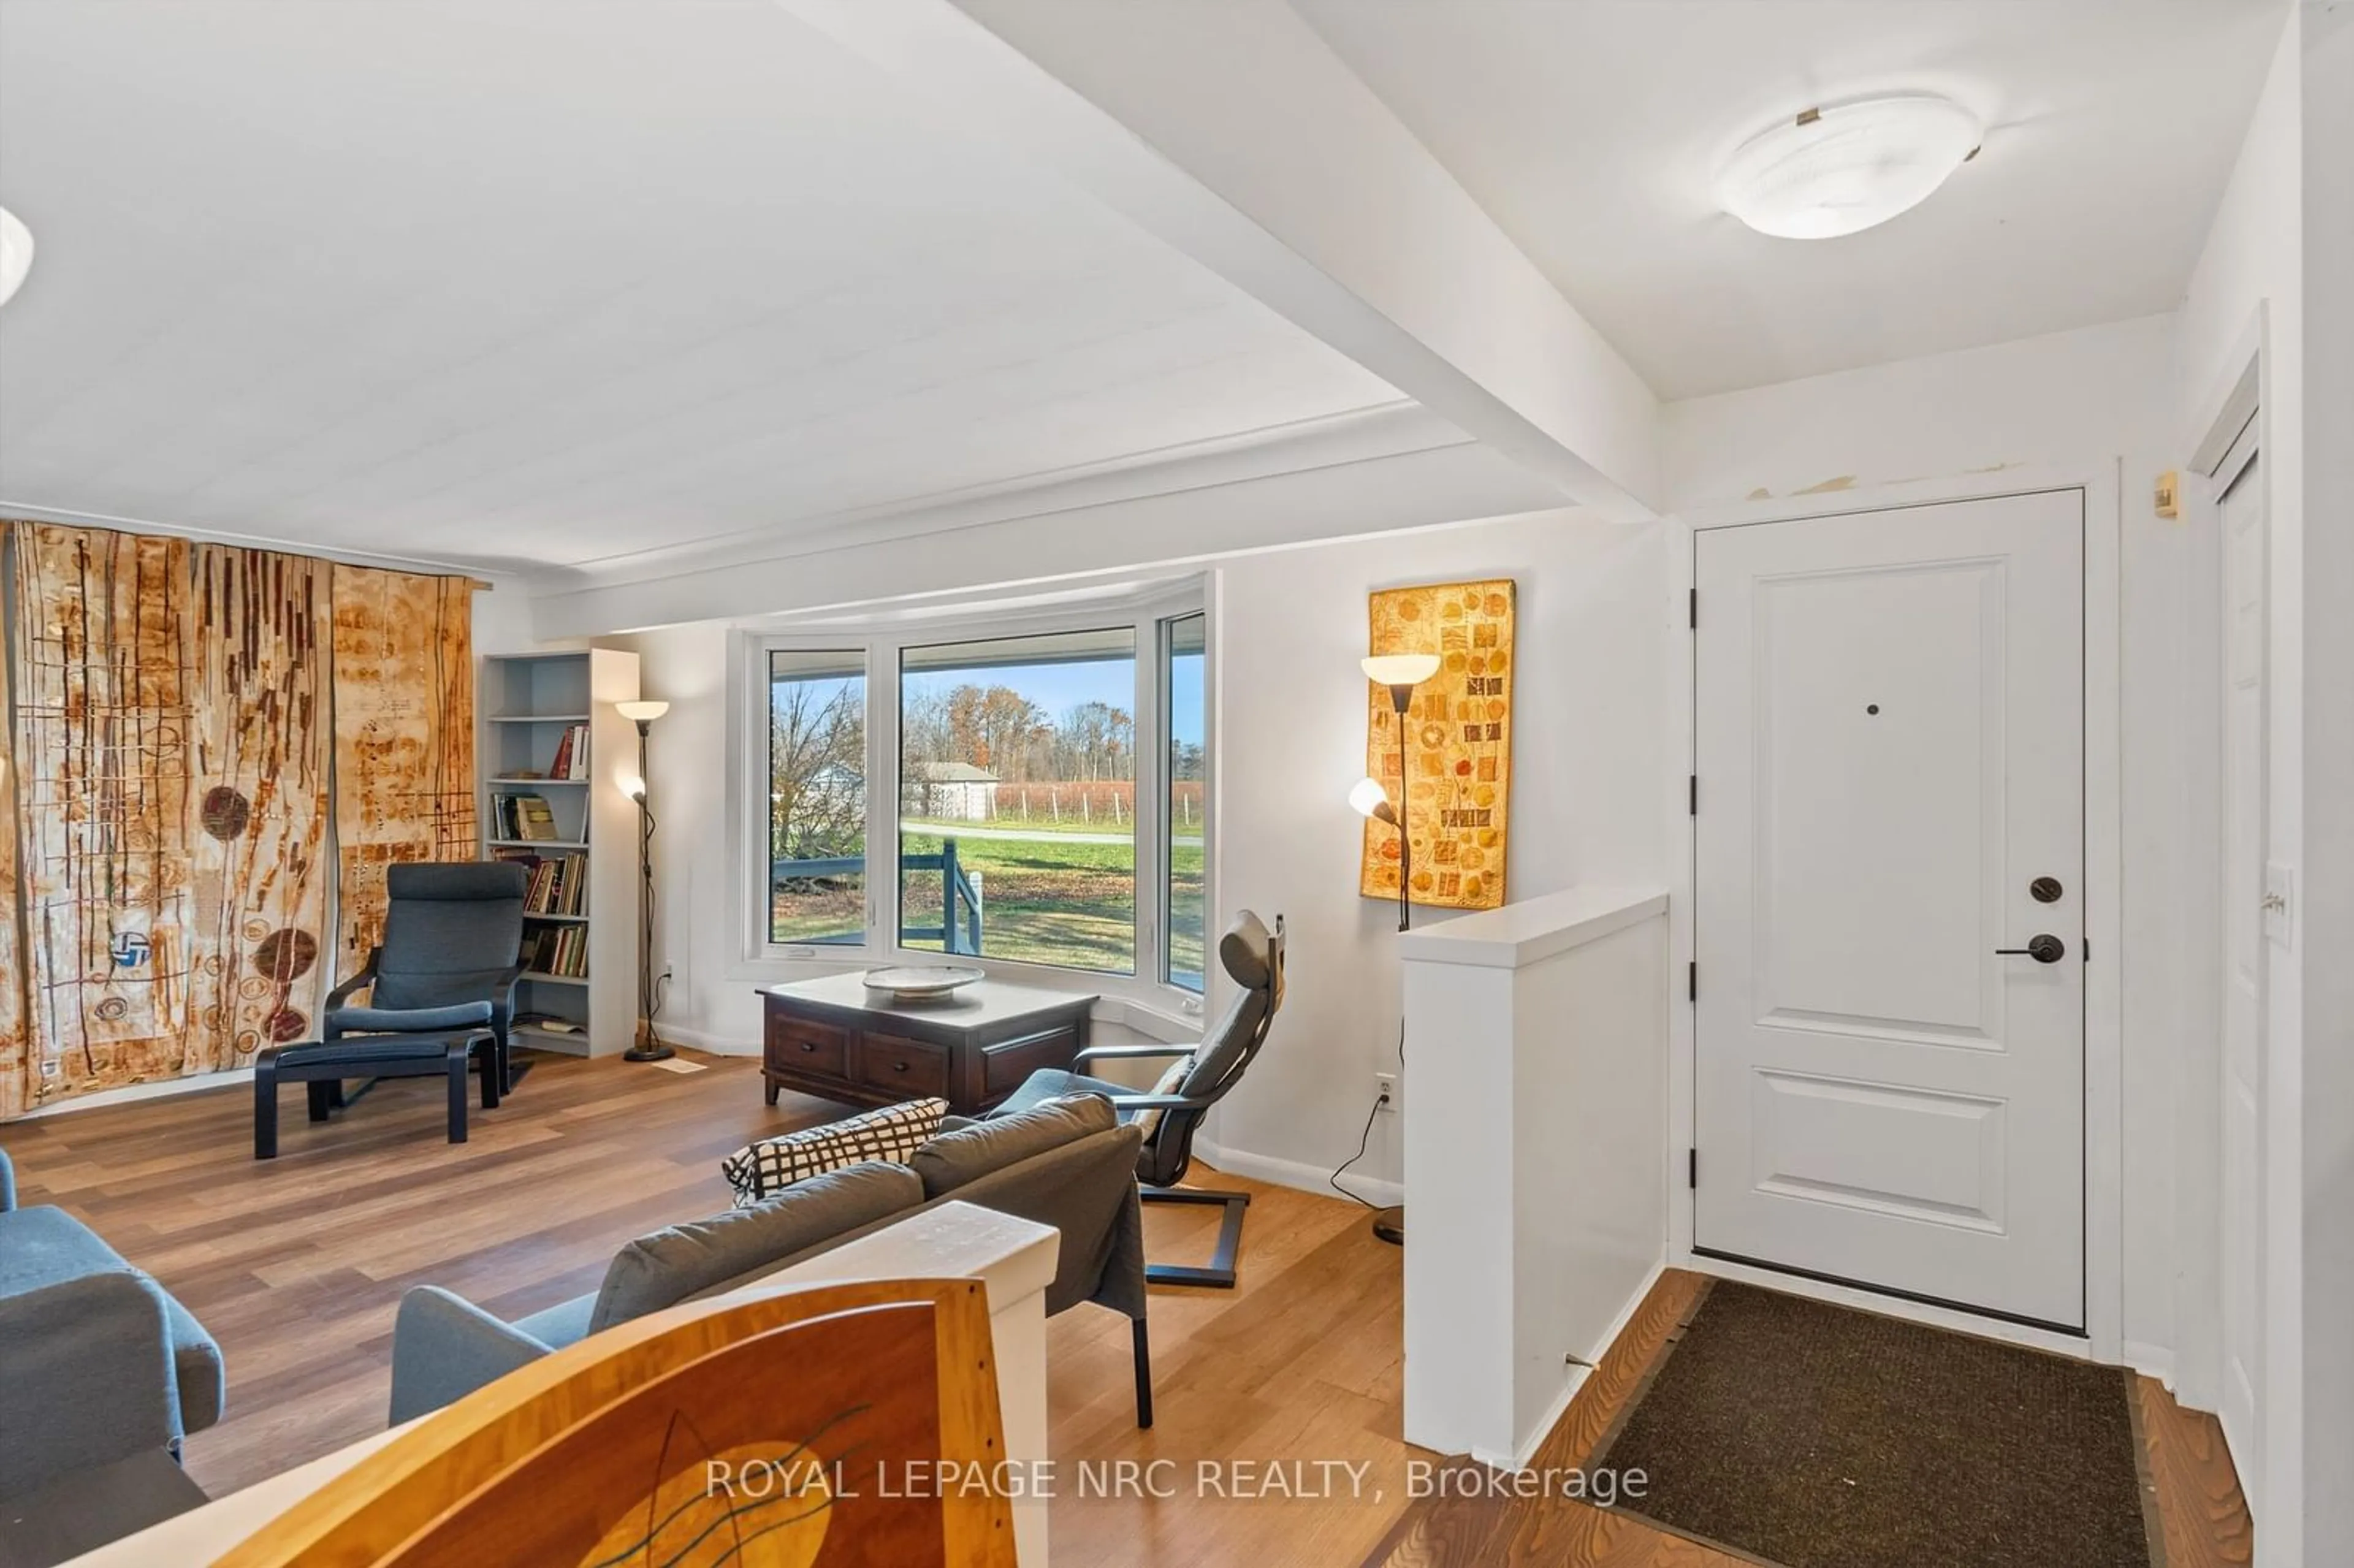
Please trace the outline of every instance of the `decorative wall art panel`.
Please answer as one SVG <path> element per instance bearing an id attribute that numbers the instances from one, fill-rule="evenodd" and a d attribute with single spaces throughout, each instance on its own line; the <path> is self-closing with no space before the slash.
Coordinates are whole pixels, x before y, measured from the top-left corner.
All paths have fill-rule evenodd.
<path id="1" fill-rule="evenodd" d="M 1440 672 L 1416 689 L 1405 723 L 1406 749 L 1401 753 L 1397 720 L 1387 688 L 1367 683 L 1367 770 L 1398 801 L 1413 838 L 1411 902 L 1435 907 L 1485 910 L 1504 903 L 1514 664 L 1515 584 L 1503 579 L 1384 590 L 1369 596 L 1370 653 L 1431 652 L 1440 656 Z M 1367 820 L 1363 842 L 1360 891 L 1364 896 L 1396 897 L 1401 863 L 1398 832 L 1387 824 Z"/>
<path id="2" fill-rule="evenodd" d="M 30 1103 L 182 1073 L 190 1067 L 193 894 L 188 841 L 192 684 L 188 547 L 184 540 L 21 523 L 13 529 L 16 786 L 30 1044 L 26 1098 Z"/>
<path id="3" fill-rule="evenodd" d="M 314 1036 L 339 891 L 329 831 L 335 800 L 357 802 L 343 832 L 381 908 L 382 858 L 474 857 L 470 582 L 333 567 L 307 556 L 23 521 L 0 525 L 8 630 L 0 705 L 16 718 L 0 741 L 0 1120 L 63 1097 L 247 1065 L 262 1046 Z M 341 665 L 353 746 L 339 758 L 334 679 Z M 336 642 L 336 594 L 354 608 L 350 655 Z"/>
<path id="4" fill-rule="evenodd" d="M 337 972 L 346 977 L 361 969 L 380 936 L 385 905 L 385 869 L 395 862 L 476 859 L 481 853 L 476 832 L 472 584 L 464 579 L 333 567 L 335 818 L 340 863 Z"/>
<path id="5" fill-rule="evenodd" d="M 194 1057 L 205 1070 L 247 1065 L 263 1046 L 313 1038 L 327 967 L 323 960 L 334 870 L 327 861 L 332 729 L 329 721 L 330 567 L 310 557 L 200 544 L 194 548 L 194 621 L 201 700 L 196 708 L 192 848 L 196 963 Z"/>

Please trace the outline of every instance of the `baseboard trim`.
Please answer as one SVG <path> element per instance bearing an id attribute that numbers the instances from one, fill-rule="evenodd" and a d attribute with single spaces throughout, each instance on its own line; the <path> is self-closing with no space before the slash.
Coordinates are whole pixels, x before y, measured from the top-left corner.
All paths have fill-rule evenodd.
<path id="1" fill-rule="evenodd" d="M 1526 1469 L 1560 1422 L 1578 1393 L 1591 1377 L 1659 1283 L 1667 1266 L 1665 1259 L 1656 1260 L 1584 1358 L 1595 1365 L 1571 1368 L 1561 1391 L 1532 1429 L 1520 1436 L 1518 1451 L 1508 1460 L 1488 1455 L 1475 1446 L 1470 1456 L 1482 1464 L 1516 1472 Z"/>
<path id="2" fill-rule="evenodd" d="M 2144 1341 L 2126 1340 L 2122 1345 L 2125 1362 L 2138 1373 L 2158 1381 L 2171 1393 L 2177 1393 L 2173 1351 L 2168 1348 Z"/>
<path id="3" fill-rule="evenodd" d="M 1223 1146 L 1197 1137 L 1194 1147 L 1201 1159 L 1219 1171 L 1273 1184 L 1338 1199 L 1330 1182 L 1331 1171 L 1327 1169 Z M 1342 1178 L 1348 1186 L 1373 1207 L 1387 1207 L 1405 1203 L 1405 1191 L 1401 1183 L 1352 1175 Z"/>
<path id="4" fill-rule="evenodd" d="M 743 1040 L 711 1034 L 680 1025 L 658 1022 L 655 1027 L 663 1039 L 673 1045 L 683 1045 L 706 1054 L 728 1056 L 758 1056 L 761 1054 L 761 1044 L 756 1040 Z"/>
<path id="5" fill-rule="evenodd" d="M 29 1120 L 149 1099 L 228 1087 L 251 1082 L 254 1071 L 250 1066 L 126 1086 L 46 1104 L 25 1111 L 16 1120 Z"/>

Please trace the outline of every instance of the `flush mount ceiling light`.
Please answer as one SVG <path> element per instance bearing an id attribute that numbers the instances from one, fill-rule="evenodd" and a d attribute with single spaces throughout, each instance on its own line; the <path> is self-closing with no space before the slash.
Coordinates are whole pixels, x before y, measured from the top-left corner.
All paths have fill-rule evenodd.
<path id="1" fill-rule="evenodd" d="M 1809 110 L 1754 137 L 1734 153 L 1718 173 L 1715 191 L 1723 207 L 1755 230 L 1782 238 L 1828 238 L 1851 234 L 1887 221 L 1923 202 L 1978 151 L 1984 128 L 1973 113 L 1946 98 L 1904 94 Z"/>
<path id="2" fill-rule="evenodd" d="M 33 260 L 34 241 L 28 228 L 12 213 L 0 207 L 0 304 L 4 304 L 15 294 L 25 280 Z"/>

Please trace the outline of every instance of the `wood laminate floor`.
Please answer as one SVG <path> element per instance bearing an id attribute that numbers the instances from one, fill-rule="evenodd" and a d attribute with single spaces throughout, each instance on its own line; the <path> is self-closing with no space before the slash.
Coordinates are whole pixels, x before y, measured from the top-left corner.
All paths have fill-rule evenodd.
<path id="1" fill-rule="evenodd" d="M 764 1107 L 755 1062 L 684 1054 L 702 1073 L 546 1056 L 513 1100 L 475 1120 L 468 1145 L 442 1142 L 440 1085 L 422 1079 L 387 1083 L 326 1127 L 307 1123 L 299 1089 L 285 1093 L 278 1160 L 250 1160 L 250 1090 L 241 1086 L 0 1126 L 29 1203 L 53 1202 L 78 1214 L 184 1301 L 221 1340 L 228 1372 L 228 1416 L 188 1443 L 189 1469 L 216 1496 L 379 1430 L 386 1412 L 392 1311 L 410 1284 L 438 1283 L 511 1318 L 595 1288 L 616 1245 L 637 1233 L 726 1205 L 716 1161 L 745 1140 L 839 1116 L 843 1108 L 793 1096 Z M 1419 1498 L 1448 1467 L 1402 1442 L 1401 1255 L 1372 1236 L 1363 1209 L 1196 1170 L 1194 1182 L 1252 1191 L 1238 1289 L 1153 1292 L 1157 1426 L 1134 1428 L 1126 1319 L 1083 1307 L 1049 1323 L 1050 1408 L 1055 1560 L 1087 1568 L 1243 1568 L 1536 1564 L 1712 1568 L 1736 1561 L 1579 1502 Z M 2171 1568 L 2249 1562 L 2247 1514 L 2215 1425 L 2145 1380 L 2139 1389 Z M 1575 1466 L 1608 1425 L 1689 1302 L 1695 1277 L 1670 1272 L 1547 1442 L 1539 1466 Z M 1148 1208 L 1148 1245 L 1156 1260 L 1205 1256 L 1218 1212 Z"/>

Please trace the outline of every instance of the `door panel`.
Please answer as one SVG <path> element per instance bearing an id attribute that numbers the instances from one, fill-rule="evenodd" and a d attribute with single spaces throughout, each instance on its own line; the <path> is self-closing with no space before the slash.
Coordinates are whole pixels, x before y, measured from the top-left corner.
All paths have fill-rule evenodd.
<path id="1" fill-rule="evenodd" d="M 1977 561 L 1774 577 L 1755 583 L 1753 686 L 1757 917 L 1751 931 L 1761 1022 L 1947 1040 L 1984 1040 L 1993 1033 L 2000 998 L 1995 966 L 1978 939 L 1988 888 L 1977 836 L 1950 832 L 1952 823 L 1999 826 L 2001 752 L 1981 734 L 1982 693 L 2000 681 L 1999 641 L 1984 634 L 2001 617 L 2000 564 Z M 1838 789 L 1822 788 L 1827 760 L 1836 758 L 1843 778 Z"/>
<path id="2" fill-rule="evenodd" d="M 1694 655 L 1700 810 L 1695 833 L 1697 1247 L 2070 1329 L 2083 1325 L 2083 497 L 2071 491 L 1704 532 L 1694 542 L 1702 616 Z M 1997 954 L 2041 933 L 2065 943 L 2061 962 Z M 2037 902 L 2029 884 L 2048 875 L 2062 886 L 2057 901 Z"/>

